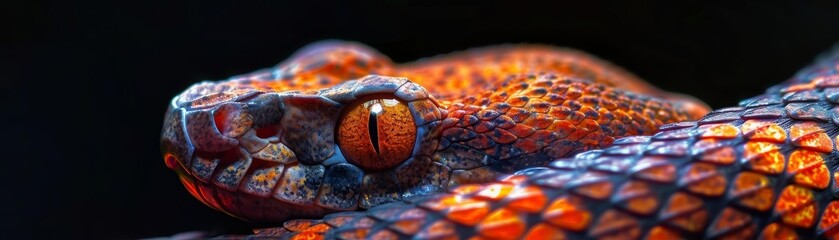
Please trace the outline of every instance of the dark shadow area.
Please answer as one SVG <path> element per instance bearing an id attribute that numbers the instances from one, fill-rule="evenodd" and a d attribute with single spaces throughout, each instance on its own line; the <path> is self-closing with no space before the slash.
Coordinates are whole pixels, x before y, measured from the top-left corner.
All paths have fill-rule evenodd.
<path id="1" fill-rule="evenodd" d="M 427 5 L 413 1 L 394 1 L 387 3 L 335 3 L 199 1 L 59 1 L 6 4 L 0 11 L 0 22 L 12 24 L 0 36 L 0 55 L 2 59 L 2 116 L 4 157 L 2 171 L 2 238 L 130 238 L 164 236 L 187 231 L 246 232 L 252 225 L 214 211 L 189 196 L 172 171 L 165 167 L 159 149 L 159 136 L 165 108 L 172 97 L 195 82 L 206 79 L 220 79 L 277 64 L 306 43 L 324 39 L 344 39 L 367 43 L 399 63 L 467 48 L 502 43 L 543 43 L 585 50 L 624 67 L 661 88 L 696 96 L 715 108 L 735 105 L 739 100 L 762 93 L 765 88 L 785 80 L 839 40 L 839 4 L 807 2 L 781 4 L 743 3 L 710 4 L 696 3 L 675 5 L 667 2 L 644 1 L 614 5 L 587 3 L 536 5 L 505 5 L 482 2 L 443 7 Z"/>

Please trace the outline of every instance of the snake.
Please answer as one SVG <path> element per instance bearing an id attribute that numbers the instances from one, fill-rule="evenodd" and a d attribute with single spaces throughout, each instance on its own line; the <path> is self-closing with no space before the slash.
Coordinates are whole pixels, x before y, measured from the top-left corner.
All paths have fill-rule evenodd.
<path id="1" fill-rule="evenodd" d="M 161 148 L 166 166 L 174 170 L 188 192 L 207 206 L 240 219 L 277 226 L 253 231 L 256 238 L 301 239 L 743 239 L 839 238 L 839 174 L 834 141 L 839 141 L 839 53 L 827 54 L 791 78 L 731 107 L 712 110 L 700 101 L 685 95 L 662 91 L 617 66 L 581 51 L 544 45 L 506 45 L 477 48 L 399 64 L 361 43 L 325 40 L 308 45 L 276 66 L 223 80 L 198 82 L 173 98 L 167 109 L 161 134 Z"/>

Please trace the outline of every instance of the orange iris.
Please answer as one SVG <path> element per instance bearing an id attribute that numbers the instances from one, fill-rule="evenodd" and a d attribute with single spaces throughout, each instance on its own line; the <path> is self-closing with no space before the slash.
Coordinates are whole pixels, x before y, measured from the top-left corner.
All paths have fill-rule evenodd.
<path id="1" fill-rule="evenodd" d="M 409 158 L 413 149 L 416 137 L 416 126 L 407 105 L 399 100 L 378 98 L 359 102 L 348 107 L 344 114 L 338 129 L 337 141 L 345 157 L 352 163 L 367 170 L 381 170 L 393 167 Z"/>

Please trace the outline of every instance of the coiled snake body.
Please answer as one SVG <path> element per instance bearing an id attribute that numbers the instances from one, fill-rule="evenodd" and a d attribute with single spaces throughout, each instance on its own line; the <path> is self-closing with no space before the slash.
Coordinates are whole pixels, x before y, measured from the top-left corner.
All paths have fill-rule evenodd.
<path id="1" fill-rule="evenodd" d="M 304 239 L 313 238 L 422 238 L 552 239 L 583 238 L 625 239 L 838 237 L 839 210 L 835 142 L 839 113 L 833 110 L 839 99 L 839 55 L 826 57 L 789 80 L 735 106 L 710 112 L 702 103 L 685 96 L 662 92 L 620 69 L 581 52 L 544 46 L 514 45 L 476 49 L 399 65 L 363 45 L 334 41 L 312 44 L 276 67 L 222 81 L 198 83 L 174 98 L 165 117 L 161 143 L 166 165 L 175 170 L 191 194 L 212 208 L 250 221 L 282 223 L 282 227 L 258 230 L 255 236 Z"/>

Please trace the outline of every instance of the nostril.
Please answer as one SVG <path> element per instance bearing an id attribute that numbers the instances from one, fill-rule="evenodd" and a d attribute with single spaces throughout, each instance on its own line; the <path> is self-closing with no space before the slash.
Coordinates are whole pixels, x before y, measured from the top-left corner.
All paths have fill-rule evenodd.
<path id="1" fill-rule="evenodd" d="M 176 170 L 179 164 L 178 161 L 176 157 L 172 155 L 167 153 L 164 159 L 166 166 L 171 169 Z"/>
<path id="2" fill-rule="evenodd" d="M 216 128 L 218 129 L 220 133 L 225 133 L 227 129 L 228 121 L 228 115 L 229 115 L 228 111 L 215 111 L 214 114 L 214 120 Z"/>

